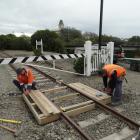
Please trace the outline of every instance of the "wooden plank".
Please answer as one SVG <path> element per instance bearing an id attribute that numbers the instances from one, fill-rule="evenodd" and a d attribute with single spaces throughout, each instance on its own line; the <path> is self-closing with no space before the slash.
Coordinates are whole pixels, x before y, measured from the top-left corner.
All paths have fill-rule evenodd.
<path id="1" fill-rule="evenodd" d="M 45 117 L 41 117 L 38 121 L 39 124 L 41 125 L 50 123 L 55 121 L 59 119 L 60 117 L 60 113 L 58 114 L 52 115 Z"/>
<path id="2" fill-rule="evenodd" d="M 34 92 L 32 91 L 29 95 L 31 98 L 35 103 L 38 107 L 43 113 L 44 114 L 47 116 L 48 114 L 52 113 L 52 110 L 46 110 L 46 109 L 43 104 L 44 104 L 44 103 L 38 95 L 38 98 L 35 94 L 35 90 Z"/>
<path id="3" fill-rule="evenodd" d="M 52 101 L 63 100 L 71 99 L 72 98 L 79 95 L 79 93 L 72 93 L 70 94 L 58 97 L 52 99 Z"/>
<path id="4" fill-rule="evenodd" d="M 66 86 L 60 86 L 62 87 L 57 87 L 45 90 L 41 90 L 41 92 L 44 92 L 42 93 L 47 92 L 51 93 L 58 92 L 59 92 L 67 88 Z"/>
<path id="5" fill-rule="evenodd" d="M 105 104 L 111 103 L 111 96 L 108 95 L 95 89 L 81 83 L 72 83 L 70 84 L 69 85 L 69 86 L 87 95 L 92 97 L 97 100 L 100 101 Z"/>
<path id="6" fill-rule="evenodd" d="M 37 105 L 42 112 L 46 115 L 58 113 L 58 109 L 55 107 L 54 106 L 51 102 L 52 101 L 48 100 L 46 96 L 42 94 L 39 90 L 34 90 L 33 92 L 33 89 L 29 95 Z"/>
<path id="7" fill-rule="evenodd" d="M 23 98 L 26 103 L 28 106 L 30 110 L 33 114 L 38 123 L 40 124 L 40 120 L 38 115 L 39 115 L 29 101 L 27 97 L 23 94 Z"/>
<path id="8" fill-rule="evenodd" d="M 54 105 L 44 94 L 37 90 L 35 90 L 33 94 L 38 98 L 40 99 L 42 104 L 44 105 L 46 110 L 50 110 L 49 109 L 53 111 L 53 115 L 55 113 L 59 113 L 60 112 Z"/>
<path id="9" fill-rule="evenodd" d="M 89 105 L 88 105 L 78 108 L 65 112 L 68 116 L 73 117 L 82 113 L 87 112 L 94 109 L 95 108 L 95 104 L 93 103 Z"/>
<path id="10" fill-rule="evenodd" d="M 35 102 L 38 107 L 42 112 L 43 114 L 47 116 L 52 113 L 54 112 L 49 108 L 47 111 L 45 106 L 44 104 L 44 101 L 41 100 L 39 96 L 37 96 L 39 97 L 35 96 L 35 92 L 31 91 L 31 93 L 29 95 L 34 102 Z"/>
<path id="11" fill-rule="evenodd" d="M 90 96 L 94 97 L 96 100 L 100 100 L 105 103 L 110 103 L 111 101 L 111 97 L 104 93 L 92 88 L 80 83 L 72 83 L 72 85 L 82 91 Z M 99 94 L 100 95 L 101 93 L 102 96 L 96 96 Z M 107 100 L 108 99 L 110 100 Z"/>
<path id="12" fill-rule="evenodd" d="M 81 107 L 82 107 L 89 104 L 93 103 L 93 101 L 91 100 L 88 101 L 76 104 L 69 106 L 65 107 L 61 107 L 61 108 L 63 111 L 67 111 Z"/>
<path id="13" fill-rule="evenodd" d="M 27 97 L 23 94 L 23 97 L 26 103 L 33 114 L 38 123 L 38 124 L 43 125 L 41 124 L 45 124 L 58 120 L 60 117 L 60 111 L 57 113 L 52 115 L 46 116 L 43 114 L 38 114 L 34 107 L 34 105 L 32 106 L 33 103 L 30 102 Z"/>
<path id="14" fill-rule="evenodd" d="M 35 81 L 39 83 L 42 82 L 47 82 L 51 80 L 48 79 L 40 79 L 38 80 Z"/>

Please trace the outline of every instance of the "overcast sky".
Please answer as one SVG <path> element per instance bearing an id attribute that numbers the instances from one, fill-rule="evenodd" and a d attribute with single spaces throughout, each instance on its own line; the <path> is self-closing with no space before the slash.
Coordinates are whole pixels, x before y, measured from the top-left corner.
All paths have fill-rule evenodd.
<path id="1" fill-rule="evenodd" d="M 57 29 L 57 26 L 60 19 L 64 20 L 63 21 L 65 26 L 71 26 L 83 31 L 87 31 L 94 32 L 98 34 L 99 22 L 100 0 L 0 0 L 0 34 L 6 34 L 14 32 L 21 32 L 32 33 L 40 29 Z M 130 37 L 134 35 L 140 35 L 140 0 L 104 0 L 104 4 L 103 27 L 103 34 L 106 34 L 125 38 Z"/>

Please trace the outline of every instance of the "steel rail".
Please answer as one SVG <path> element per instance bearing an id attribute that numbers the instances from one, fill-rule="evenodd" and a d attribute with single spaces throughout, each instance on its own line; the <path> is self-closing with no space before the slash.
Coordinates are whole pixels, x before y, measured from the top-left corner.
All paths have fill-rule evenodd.
<path id="1" fill-rule="evenodd" d="M 67 84 L 62 81 L 61 84 L 70 88 L 71 89 L 72 89 L 77 92 L 89 99 L 93 101 L 100 107 L 108 111 L 109 112 L 113 113 L 115 115 L 122 120 L 123 119 L 130 127 L 130 124 L 138 128 L 140 128 L 140 124 L 129 118 L 125 116 L 117 111 L 106 105 L 97 100 L 90 96 L 81 92 L 80 91 L 73 88 Z M 31 67 L 41 73 L 46 77 L 49 77 L 54 81 L 59 83 L 55 78 L 51 76 L 46 74 L 46 73 L 43 72 L 39 69 L 29 65 L 26 65 L 30 67 Z"/>
<path id="2" fill-rule="evenodd" d="M 62 112 L 60 108 L 59 108 L 52 102 L 60 111 L 61 118 L 64 118 L 74 129 L 75 127 L 76 132 L 77 130 L 81 136 L 86 140 L 94 140 L 94 139 L 90 137 L 76 124 L 66 113 Z M 43 72 L 38 70 L 39 69 L 34 69 L 34 67 L 32 67 L 33 69 L 41 73 L 43 76 L 48 77 L 49 76 L 48 75 Z M 16 69 L 14 65 L 10 65 L 10 66 L 15 72 Z M 49 77 L 49 79 L 50 77 L 53 81 L 58 82 L 56 79 L 50 76 Z M 29 66 L 28 64 L 27 66 Z"/>
<path id="3" fill-rule="evenodd" d="M 123 119 L 129 126 L 131 124 L 138 128 L 140 128 L 140 124 L 133 120 L 125 116 L 117 111 L 106 105 L 97 100 L 92 97 L 77 90 L 64 83 L 63 82 L 64 85 L 78 92 L 89 99 L 93 101 L 100 107 L 101 107 L 106 110 L 112 113 L 121 119 Z"/>
<path id="4" fill-rule="evenodd" d="M 65 115 L 67 114 L 61 111 L 61 116 L 66 120 L 78 131 L 81 136 L 87 140 L 94 140 L 94 139 L 88 136 L 81 128 L 82 127 L 80 127 L 67 115 Z"/>

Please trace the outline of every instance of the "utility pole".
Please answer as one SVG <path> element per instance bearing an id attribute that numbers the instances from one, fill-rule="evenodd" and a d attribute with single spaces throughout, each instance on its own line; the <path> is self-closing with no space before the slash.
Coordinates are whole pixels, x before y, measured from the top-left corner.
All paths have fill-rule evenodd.
<path id="1" fill-rule="evenodd" d="M 100 5 L 100 18 L 99 31 L 99 51 L 101 49 L 102 39 L 102 27 L 103 13 L 103 0 L 101 0 Z"/>

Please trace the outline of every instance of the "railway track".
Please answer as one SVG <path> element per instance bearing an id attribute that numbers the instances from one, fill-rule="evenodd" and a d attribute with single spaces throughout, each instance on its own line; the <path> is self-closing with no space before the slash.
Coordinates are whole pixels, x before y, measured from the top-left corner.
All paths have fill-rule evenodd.
<path id="1" fill-rule="evenodd" d="M 61 87 L 65 88 L 56 94 L 49 94 L 45 92 L 44 91 L 44 95 L 48 97 L 59 109 L 61 112 L 61 117 L 62 119 L 66 119 L 80 134 L 83 138 L 88 140 L 91 139 L 104 139 L 105 135 L 101 136 L 103 137 L 94 136 L 97 134 L 91 134 L 87 132 L 96 132 L 89 129 L 93 129 L 94 127 L 89 128 L 92 126 L 91 122 L 95 125 L 99 124 L 97 121 L 95 124 L 95 118 L 94 120 L 93 116 L 96 118 L 101 112 L 105 114 L 106 116 L 105 118 L 101 119 L 102 123 L 105 123 L 109 117 L 109 119 L 115 118 L 115 121 L 113 123 L 116 121 L 116 116 L 118 121 L 119 120 L 119 126 L 122 122 L 123 123 L 125 128 L 129 126 L 132 127 L 132 126 L 136 128 L 137 131 L 140 126 L 140 124 L 126 117 L 114 109 L 106 105 L 105 105 L 91 97 L 84 94 L 78 90 L 76 90 L 67 84 L 47 74 L 45 70 L 39 69 L 29 65 L 27 66 L 32 67 L 30 68 L 34 69 L 34 74 L 35 74 L 37 78 L 38 88 L 41 91 L 43 91 L 54 88 L 61 88 Z M 97 110 L 98 113 L 97 114 L 95 113 L 94 115 L 95 110 L 91 111 L 91 115 L 88 111 L 87 113 L 92 119 L 90 122 L 90 124 L 84 124 L 85 126 L 82 126 L 82 123 L 85 120 L 80 121 L 76 118 L 79 118 L 77 117 L 76 117 L 72 119 L 64 112 L 62 110 L 62 105 L 64 109 L 64 107 L 67 106 L 77 103 L 84 102 L 89 102 L 87 101 L 91 100 L 95 102 L 98 107 Z M 66 99 L 66 97 L 68 96 L 63 96 L 67 94 L 67 95 L 71 95 L 71 97 Z M 13 77 L 17 76 L 12 71 L 11 73 Z M 88 126 L 88 130 L 87 131 L 86 125 L 87 126 Z M 79 115 L 81 116 L 85 114 L 83 114 Z M 66 101 L 65 103 L 62 101 Z M 15 68 L 14 66 L 11 67 Z M 79 117 L 80 120 L 82 119 Z M 107 110 L 106 111 L 102 111 L 105 110 Z M 81 122 L 81 124 L 79 123 L 80 122 Z M 107 128 L 102 128 L 105 129 Z M 113 117 L 112 115 L 113 113 Z"/>

